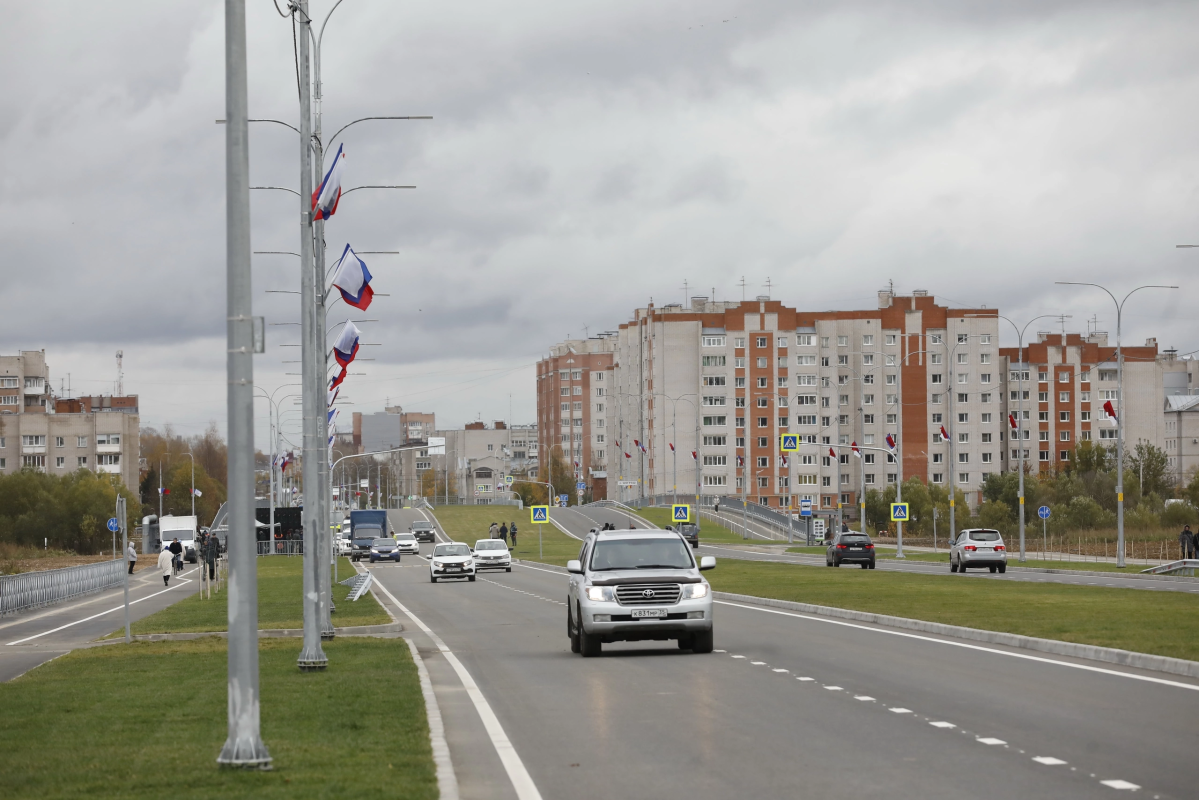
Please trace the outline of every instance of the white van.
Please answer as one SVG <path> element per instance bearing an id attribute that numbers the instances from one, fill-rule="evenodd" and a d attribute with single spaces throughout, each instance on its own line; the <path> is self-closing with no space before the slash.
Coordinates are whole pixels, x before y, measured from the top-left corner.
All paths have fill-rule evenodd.
<path id="1" fill-rule="evenodd" d="M 198 560 L 196 541 L 198 535 L 197 516 L 178 516 L 166 515 L 159 520 L 159 527 L 161 544 L 159 550 L 168 545 L 177 537 L 183 547 L 183 558 L 187 561 L 195 564 Z"/>

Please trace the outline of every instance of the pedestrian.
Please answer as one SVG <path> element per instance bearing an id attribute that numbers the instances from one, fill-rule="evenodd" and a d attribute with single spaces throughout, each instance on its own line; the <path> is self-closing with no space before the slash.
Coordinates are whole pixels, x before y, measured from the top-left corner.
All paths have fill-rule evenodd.
<path id="1" fill-rule="evenodd" d="M 173 555 L 173 562 L 176 575 L 177 574 L 182 571 L 182 558 L 183 548 L 178 538 L 176 536 L 168 548 Z"/>
<path id="2" fill-rule="evenodd" d="M 501 526 L 499 530 L 499 536 L 502 541 L 507 545 L 508 537 L 508 528 L 506 523 L 501 523 Z"/>
<path id="3" fill-rule="evenodd" d="M 718 499 L 714 504 L 714 513 L 719 514 L 720 510 L 720 505 Z"/>
<path id="4" fill-rule="evenodd" d="M 1186 524 L 1179 536 L 1179 541 L 1181 548 L 1183 559 L 1195 558 L 1196 540 L 1189 524 Z"/>
<path id="5" fill-rule="evenodd" d="M 216 562 L 219 556 L 219 541 L 216 535 L 209 533 L 203 547 L 203 554 L 204 560 L 208 567 L 208 575 L 209 581 L 213 581 L 215 577 Z"/>
<path id="6" fill-rule="evenodd" d="M 498 538 L 498 526 L 494 521 L 489 528 L 489 538 L 494 539 Z"/>
<path id="7" fill-rule="evenodd" d="M 164 586 L 169 586 L 169 580 L 173 572 L 174 558 L 169 546 L 163 548 L 158 558 L 157 564 L 164 581 Z"/>
<path id="8" fill-rule="evenodd" d="M 133 574 L 137 560 L 137 556 L 136 549 L 132 541 L 129 541 L 127 549 L 128 571 L 129 574 Z"/>
<path id="9" fill-rule="evenodd" d="M 511 539 L 511 545 L 514 550 L 517 544 L 517 526 L 515 521 L 511 523 L 509 531 Z"/>

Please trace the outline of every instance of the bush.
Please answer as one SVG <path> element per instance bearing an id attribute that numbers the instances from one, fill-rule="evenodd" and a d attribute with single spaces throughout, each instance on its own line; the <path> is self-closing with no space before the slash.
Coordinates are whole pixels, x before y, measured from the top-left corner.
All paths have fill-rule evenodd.
<path id="1" fill-rule="evenodd" d="M 1072 498 L 1062 511 L 1067 527 L 1071 529 L 1092 529 L 1113 527 L 1116 523 L 1116 515 L 1104 509 L 1092 497 L 1080 495 Z"/>
<path id="2" fill-rule="evenodd" d="M 117 493 L 126 497 L 128 531 L 132 532 L 136 525 L 140 505 L 132 493 L 122 485 L 116 477 L 83 470 L 61 477 L 31 470 L 24 470 L 0 477 L 0 542 L 18 545 L 41 547 L 45 541 L 51 547 L 83 554 L 94 554 L 110 548 L 111 534 L 106 527 L 107 520 L 115 515 Z"/>
<path id="3" fill-rule="evenodd" d="M 1181 529 L 1184 525 L 1189 524 L 1193 526 L 1199 523 L 1199 510 L 1185 502 L 1176 502 L 1167 506 L 1160 516 L 1162 527 L 1176 527 Z"/>

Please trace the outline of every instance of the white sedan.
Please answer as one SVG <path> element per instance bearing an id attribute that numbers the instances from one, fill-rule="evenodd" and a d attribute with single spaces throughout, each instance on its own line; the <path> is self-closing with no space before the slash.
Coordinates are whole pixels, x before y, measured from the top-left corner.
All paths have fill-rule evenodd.
<path id="1" fill-rule="evenodd" d="M 476 570 L 481 571 L 486 569 L 512 571 L 510 551 L 505 541 L 498 539 L 484 539 L 476 541 L 473 549 L 475 560 Z"/>
<path id="2" fill-rule="evenodd" d="M 412 533 L 399 533 L 394 536 L 397 543 L 397 548 L 401 553 L 419 555 L 419 543 Z"/>
<path id="3" fill-rule="evenodd" d="M 439 578 L 451 577 L 456 578 L 466 577 L 471 583 L 476 580 L 476 570 L 473 556 L 468 545 L 459 541 L 436 545 L 430 560 L 430 581 L 435 584 Z"/>

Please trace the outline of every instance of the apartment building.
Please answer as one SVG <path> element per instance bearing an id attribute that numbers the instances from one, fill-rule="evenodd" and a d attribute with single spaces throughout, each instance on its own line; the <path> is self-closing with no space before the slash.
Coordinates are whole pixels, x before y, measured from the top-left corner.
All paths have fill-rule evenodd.
<path id="1" fill-rule="evenodd" d="M 547 357 L 538 362 L 536 373 L 539 440 L 538 445 L 543 462 L 548 462 L 548 454 L 554 449 L 588 485 L 593 485 L 595 473 L 604 473 L 611 459 L 615 457 L 609 426 L 612 391 L 610 387 L 618 336 L 613 332 L 589 338 L 565 341 L 552 347 Z"/>
<path id="2" fill-rule="evenodd" d="M 1199 470 L 1199 373 L 1199 362 L 1189 355 L 1178 358 L 1175 350 L 1166 350 L 1163 354 L 1163 361 L 1170 368 L 1163 373 L 1165 396 L 1163 415 L 1164 449 L 1167 455 L 1169 467 L 1176 486 L 1187 486 Z"/>
<path id="3" fill-rule="evenodd" d="M 975 500 L 986 474 L 1001 468 L 1002 433 L 997 317 L 994 309 L 950 309 L 921 290 L 903 297 L 880 291 L 877 309 L 856 311 L 801 311 L 765 297 L 743 302 L 716 302 L 694 296 L 689 306 L 641 307 L 615 334 L 599 339 L 614 359 L 605 382 L 604 429 L 608 436 L 609 496 L 627 499 L 644 495 L 696 492 L 709 498 L 735 494 L 771 507 L 806 498 L 825 508 L 856 504 L 862 488 L 876 489 L 914 475 L 947 487 L 954 483 Z M 560 362 L 539 369 L 539 419 L 552 421 L 562 388 Z M 781 433 L 798 433 L 804 445 L 784 462 L 778 447 Z M 576 342 L 559 344 L 552 352 L 559 359 L 579 350 Z M 888 433 L 900 440 L 901 465 L 886 447 Z M 600 430 L 583 428 L 575 439 L 573 420 L 571 441 L 583 441 Z M 954 439 L 952 446 L 939 435 L 942 425 Z M 855 457 L 849 448 L 856 441 L 862 457 Z"/>
<path id="4" fill-rule="evenodd" d="M 54 398 L 44 351 L 23 351 L 15 356 L 0 356 L 0 473 L 10 473 L 29 468 L 62 476 L 81 468 L 118 476 L 127 487 L 136 488 L 139 482 L 140 429 L 137 396 L 99 396 L 74 398 Z"/>
<path id="5" fill-rule="evenodd" d="M 1022 421 L 1023 455 L 1009 436 L 1009 447 L 1004 449 L 1004 470 L 1016 470 L 1020 457 L 1043 472 L 1065 468 L 1073 458 L 1079 441 L 1090 441 L 1114 447 L 1117 437 L 1117 425 L 1102 409 L 1109 400 L 1122 419 L 1126 447 L 1131 447 L 1144 440 L 1169 450 L 1169 413 L 1164 414 L 1169 387 L 1186 384 L 1188 362 L 1176 359 L 1172 352 L 1159 354 L 1156 339 L 1148 339 L 1143 346 L 1124 346 L 1124 403 L 1120 406 L 1116 348 L 1108 344 L 1108 333 L 1096 331 L 1084 334 L 1038 332 L 1036 341 L 1026 344 L 1021 362 L 1018 348 L 1002 348 L 1004 419 L 1010 414 Z"/>

